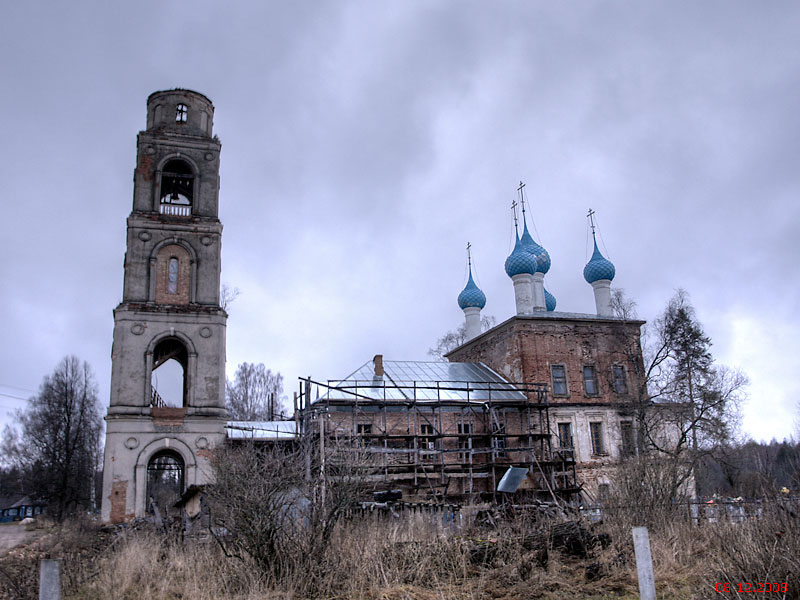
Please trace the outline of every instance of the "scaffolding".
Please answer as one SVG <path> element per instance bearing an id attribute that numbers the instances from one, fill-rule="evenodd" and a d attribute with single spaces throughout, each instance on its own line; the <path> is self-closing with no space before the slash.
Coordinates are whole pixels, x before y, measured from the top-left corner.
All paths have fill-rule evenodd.
<path id="1" fill-rule="evenodd" d="M 543 384 L 461 381 L 396 382 L 390 379 L 315 381 L 310 378 L 301 379 L 295 409 L 298 430 L 303 437 L 323 437 L 357 444 L 372 456 L 378 479 L 394 487 L 403 487 L 413 497 L 439 501 L 456 498 L 489 500 L 497 498 L 497 485 L 510 466 L 528 468 L 528 474 L 520 492 L 531 497 L 557 501 L 568 501 L 580 491 L 576 478 L 573 449 L 552 447 L 547 386 Z"/>

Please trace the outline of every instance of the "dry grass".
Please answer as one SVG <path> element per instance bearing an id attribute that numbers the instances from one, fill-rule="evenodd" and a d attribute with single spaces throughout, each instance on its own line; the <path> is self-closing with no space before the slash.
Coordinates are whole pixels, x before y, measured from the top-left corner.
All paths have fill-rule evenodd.
<path id="1" fill-rule="evenodd" d="M 431 526 L 431 521 L 419 515 L 406 519 L 345 522 L 336 528 L 322 556 L 312 562 L 299 560 L 285 568 L 279 580 L 247 558 L 227 558 L 216 543 L 187 543 L 150 531 L 125 531 L 114 534 L 84 523 L 55 528 L 30 546 L 0 560 L 0 569 L 18 574 L 13 588 L 0 576 L 0 598 L 36 598 L 35 575 L 39 559 L 47 554 L 64 558 L 65 598 L 126 600 L 144 598 L 160 600 L 231 598 L 240 600 L 306 598 L 407 600 L 474 599 L 520 600 L 530 598 L 561 600 L 576 598 L 638 598 L 635 564 L 629 526 L 624 519 L 612 519 L 602 527 L 614 540 L 605 550 L 597 547 L 589 558 L 573 558 L 547 546 L 550 523 L 520 520 L 503 524 L 496 530 L 477 530 L 449 533 Z M 651 531 L 651 543 L 659 598 L 674 600 L 716 598 L 800 598 L 797 579 L 800 567 L 800 529 L 797 516 L 777 507 L 767 507 L 761 518 L 738 524 L 723 523 L 698 527 L 678 518 Z M 715 582 L 787 582 L 787 594 L 716 593 Z"/>

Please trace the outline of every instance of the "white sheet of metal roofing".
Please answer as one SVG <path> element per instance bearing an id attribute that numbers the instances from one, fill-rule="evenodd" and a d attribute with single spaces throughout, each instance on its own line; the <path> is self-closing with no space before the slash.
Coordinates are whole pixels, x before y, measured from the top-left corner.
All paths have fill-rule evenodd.
<path id="1" fill-rule="evenodd" d="M 225 428 L 228 439 L 252 439 L 264 441 L 273 440 L 291 440 L 297 437 L 295 421 L 228 421 Z"/>
<path id="2" fill-rule="evenodd" d="M 383 360 L 384 376 L 375 376 L 373 361 L 369 361 L 343 380 L 329 381 L 330 386 L 344 389 L 329 389 L 319 399 L 342 400 L 355 400 L 356 396 L 350 392 L 376 400 L 465 400 L 476 401 L 525 400 L 526 396 L 513 385 L 483 363 L 404 361 L 387 361 Z"/>

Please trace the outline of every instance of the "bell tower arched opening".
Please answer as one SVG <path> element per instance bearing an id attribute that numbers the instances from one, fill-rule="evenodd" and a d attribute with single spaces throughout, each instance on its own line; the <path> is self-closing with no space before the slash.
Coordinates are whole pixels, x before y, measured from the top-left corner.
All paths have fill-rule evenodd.
<path id="1" fill-rule="evenodd" d="M 157 510 L 162 517 L 167 516 L 175 512 L 174 505 L 183 493 L 185 481 L 185 464 L 182 458 L 178 453 L 171 450 L 163 450 L 153 455 L 147 465 L 147 512 L 152 514 Z"/>
<path id="2" fill-rule="evenodd" d="M 162 169 L 160 187 L 159 213 L 163 215 L 183 217 L 191 217 L 194 192 L 194 174 L 190 165 L 185 161 L 178 159 L 172 159 L 167 162 Z"/>
<path id="3" fill-rule="evenodd" d="M 181 408 L 187 406 L 188 388 L 188 352 L 185 346 L 179 339 L 170 337 L 162 340 L 157 344 L 153 352 L 153 363 L 151 379 L 151 405 L 157 407 L 168 407 Z"/>

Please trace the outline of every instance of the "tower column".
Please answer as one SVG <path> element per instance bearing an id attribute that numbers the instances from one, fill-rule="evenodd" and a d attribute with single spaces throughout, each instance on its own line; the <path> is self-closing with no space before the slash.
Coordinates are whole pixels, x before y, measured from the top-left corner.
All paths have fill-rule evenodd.
<path id="1" fill-rule="evenodd" d="M 611 280 L 607 279 L 602 279 L 592 282 L 591 284 L 593 288 L 597 313 L 600 316 L 613 316 L 613 311 L 611 305 L 611 295 L 610 290 L 611 284 Z"/>
<path id="2" fill-rule="evenodd" d="M 528 273 L 520 273 L 512 277 L 514 289 L 517 315 L 527 315 L 532 314 L 534 308 L 533 295 L 533 276 Z"/>
<path id="3" fill-rule="evenodd" d="M 546 311 L 546 301 L 544 287 L 544 274 L 538 271 L 532 275 L 533 297 L 533 311 Z"/>
<path id="4" fill-rule="evenodd" d="M 466 341 L 470 340 L 477 336 L 481 333 L 481 319 L 480 314 L 482 310 L 478 307 L 468 307 L 463 309 L 465 317 Z"/>

